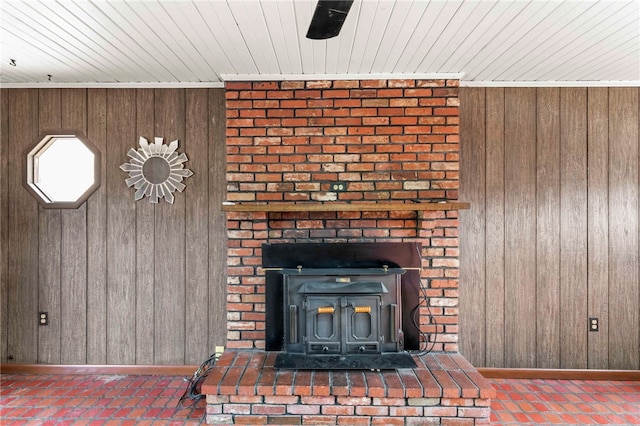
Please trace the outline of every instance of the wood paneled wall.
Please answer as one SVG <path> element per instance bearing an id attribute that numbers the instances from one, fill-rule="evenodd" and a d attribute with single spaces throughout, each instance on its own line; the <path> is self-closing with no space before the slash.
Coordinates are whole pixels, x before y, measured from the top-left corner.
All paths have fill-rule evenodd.
<path id="1" fill-rule="evenodd" d="M 226 221 L 220 207 L 225 195 L 225 113 L 223 89 L 2 89 L 1 93 L 0 184 L 0 261 L 1 297 L 0 358 L 2 362 L 69 364 L 198 364 L 226 341 Z M 77 128 L 102 152 L 102 182 L 100 187 L 80 208 L 73 210 L 43 209 L 22 186 L 24 155 L 42 131 Z M 179 139 L 179 152 L 185 152 L 190 160 L 185 165 L 195 173 L 185 181 L 187 189 L 177 194 L 173 206 L 163 201 L 155 206 L 144 200 L 135 203 L 133 190 L 125 186 L 126 175 L 118 166 L 128 161 L 127 150 L 137 148 L 140 135 L 147 138 L 164 137 L 166 142 Z M 38 311 L 48 311 L 50 320 L 49 326 L 38 326 Z"/>
<path id="2" fill-rule="evenodd" d="M 0 361 L 5 362 L 74 364 L 197 364 L 226 339 L 226 246 L 225 217 L 219 209 L 225 193 L 224 96 L 223 89 L 1 89 L 0 94 Z M 461 200 L 472 202 L 472 209 L 460 213 L 460 349 L 476 366 L 511 367 L 640 369 L 639 194 L 639 90 L 632 88 L 461 88 Z M 23 155 L 43 130 L 77 127 L 103 152 L 102 186 L 77 210 L 43 210 L 22 186 Z M 119 169 L 129 148 L 136 147 L 139 136 L 178 139 L 194 173 L 173 205 L 133 202 L 133 191 L 124 184 L 126 174 Z M 51 325 L 38 327 L 37 312 L 49 311 Z M 600 332 L 587 332 L 588 317 L 599 317 Z"/>
<path id="3" fill-rule="evenodd" d="M 639 88 L 461 88 L 461 200 L 471 202 L 471 209 L 460 213 L 460 350 L 476 367 L 640 369 L 639 163 L 640 123 Z M 588 332 L 589 317 L 599 318 L 600 332 Z"/>

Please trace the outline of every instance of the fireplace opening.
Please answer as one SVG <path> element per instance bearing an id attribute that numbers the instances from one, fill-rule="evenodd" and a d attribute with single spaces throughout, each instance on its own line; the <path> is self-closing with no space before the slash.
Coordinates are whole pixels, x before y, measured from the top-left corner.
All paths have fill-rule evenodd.
<path id="1" fill-rule="evenodd" d="M 420 281 L 420 245 L 416 243 L 303 243 L 263 245 L 263 264 L 266 274 L 266 350 L 282 351 L 276 358 L 276 368 L 315 369 L 387 369 L 416 367 L 409 351 L 419 349 L 420 333 L 417 326 L 418 292 Z"/>

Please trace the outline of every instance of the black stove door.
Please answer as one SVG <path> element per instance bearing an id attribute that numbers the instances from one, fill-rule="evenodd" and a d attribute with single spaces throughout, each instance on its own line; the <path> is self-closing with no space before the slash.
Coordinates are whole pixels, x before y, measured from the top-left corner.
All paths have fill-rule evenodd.
<path id="1" fill-rule="evenodd" d="M 362 354 L 381 353 L 380 343 L 383 339 L 380 335 L 380 314 L 381 300 L 380 296 L 372 295 L 363 296 L 357 295 L 346 297 L 346 306 L 343 312 L 346 318 L 345 337 L 344 335 L 346 353 L 351 354 Z"/>
<path id="2" fill-rule="evenodd" d="M 315 295 L 305 297 L 307 354 L 337 354 L 342 353 L 342 339 L 340 331 L 342 327 L 341 302 L 341 297 L 334 295 Z"/>

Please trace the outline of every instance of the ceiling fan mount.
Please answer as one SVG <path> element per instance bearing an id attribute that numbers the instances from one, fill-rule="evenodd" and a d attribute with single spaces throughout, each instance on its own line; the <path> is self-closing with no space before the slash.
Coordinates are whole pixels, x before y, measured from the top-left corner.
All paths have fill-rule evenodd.
<path id="1" fill-rule="evenodd" d="M 310 39 L 321 40 L 332 38 L 339 34 L 354 0 L 319 0 L 316 6 L 306 37 Z"/>

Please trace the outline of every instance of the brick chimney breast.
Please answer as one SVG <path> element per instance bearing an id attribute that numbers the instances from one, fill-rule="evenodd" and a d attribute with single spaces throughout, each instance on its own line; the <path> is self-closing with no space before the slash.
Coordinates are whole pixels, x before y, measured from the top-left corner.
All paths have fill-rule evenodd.
<path id="1" fill-rule="evenodd" d="M 353 202 L 386 202 L 413 203 L 457 200 L 459 183 L 459 105 L 457 80 L 410 80 L 343 80 L 244 82 L 226 82 L 227 139 L 227 201 L 235 203 L 258 202 L 271 204 Z M 227 212 L 228 242 L 228 347 L 238 349 L 264 349 L 264 272 L 261 267 L 261 248 L 262 243 L 295 242 L 395 242 L 418 241 L 422 243 L 422 284 L 424 291 L 419 326 L 425 337 L 424 349 L 457 351 L 458 296 L 458 210 L 426 211 L 399 211 L 259 212 Z M 331 183 L 342 182 L 347 186 L 341 191 L 331 191 Z"/>

